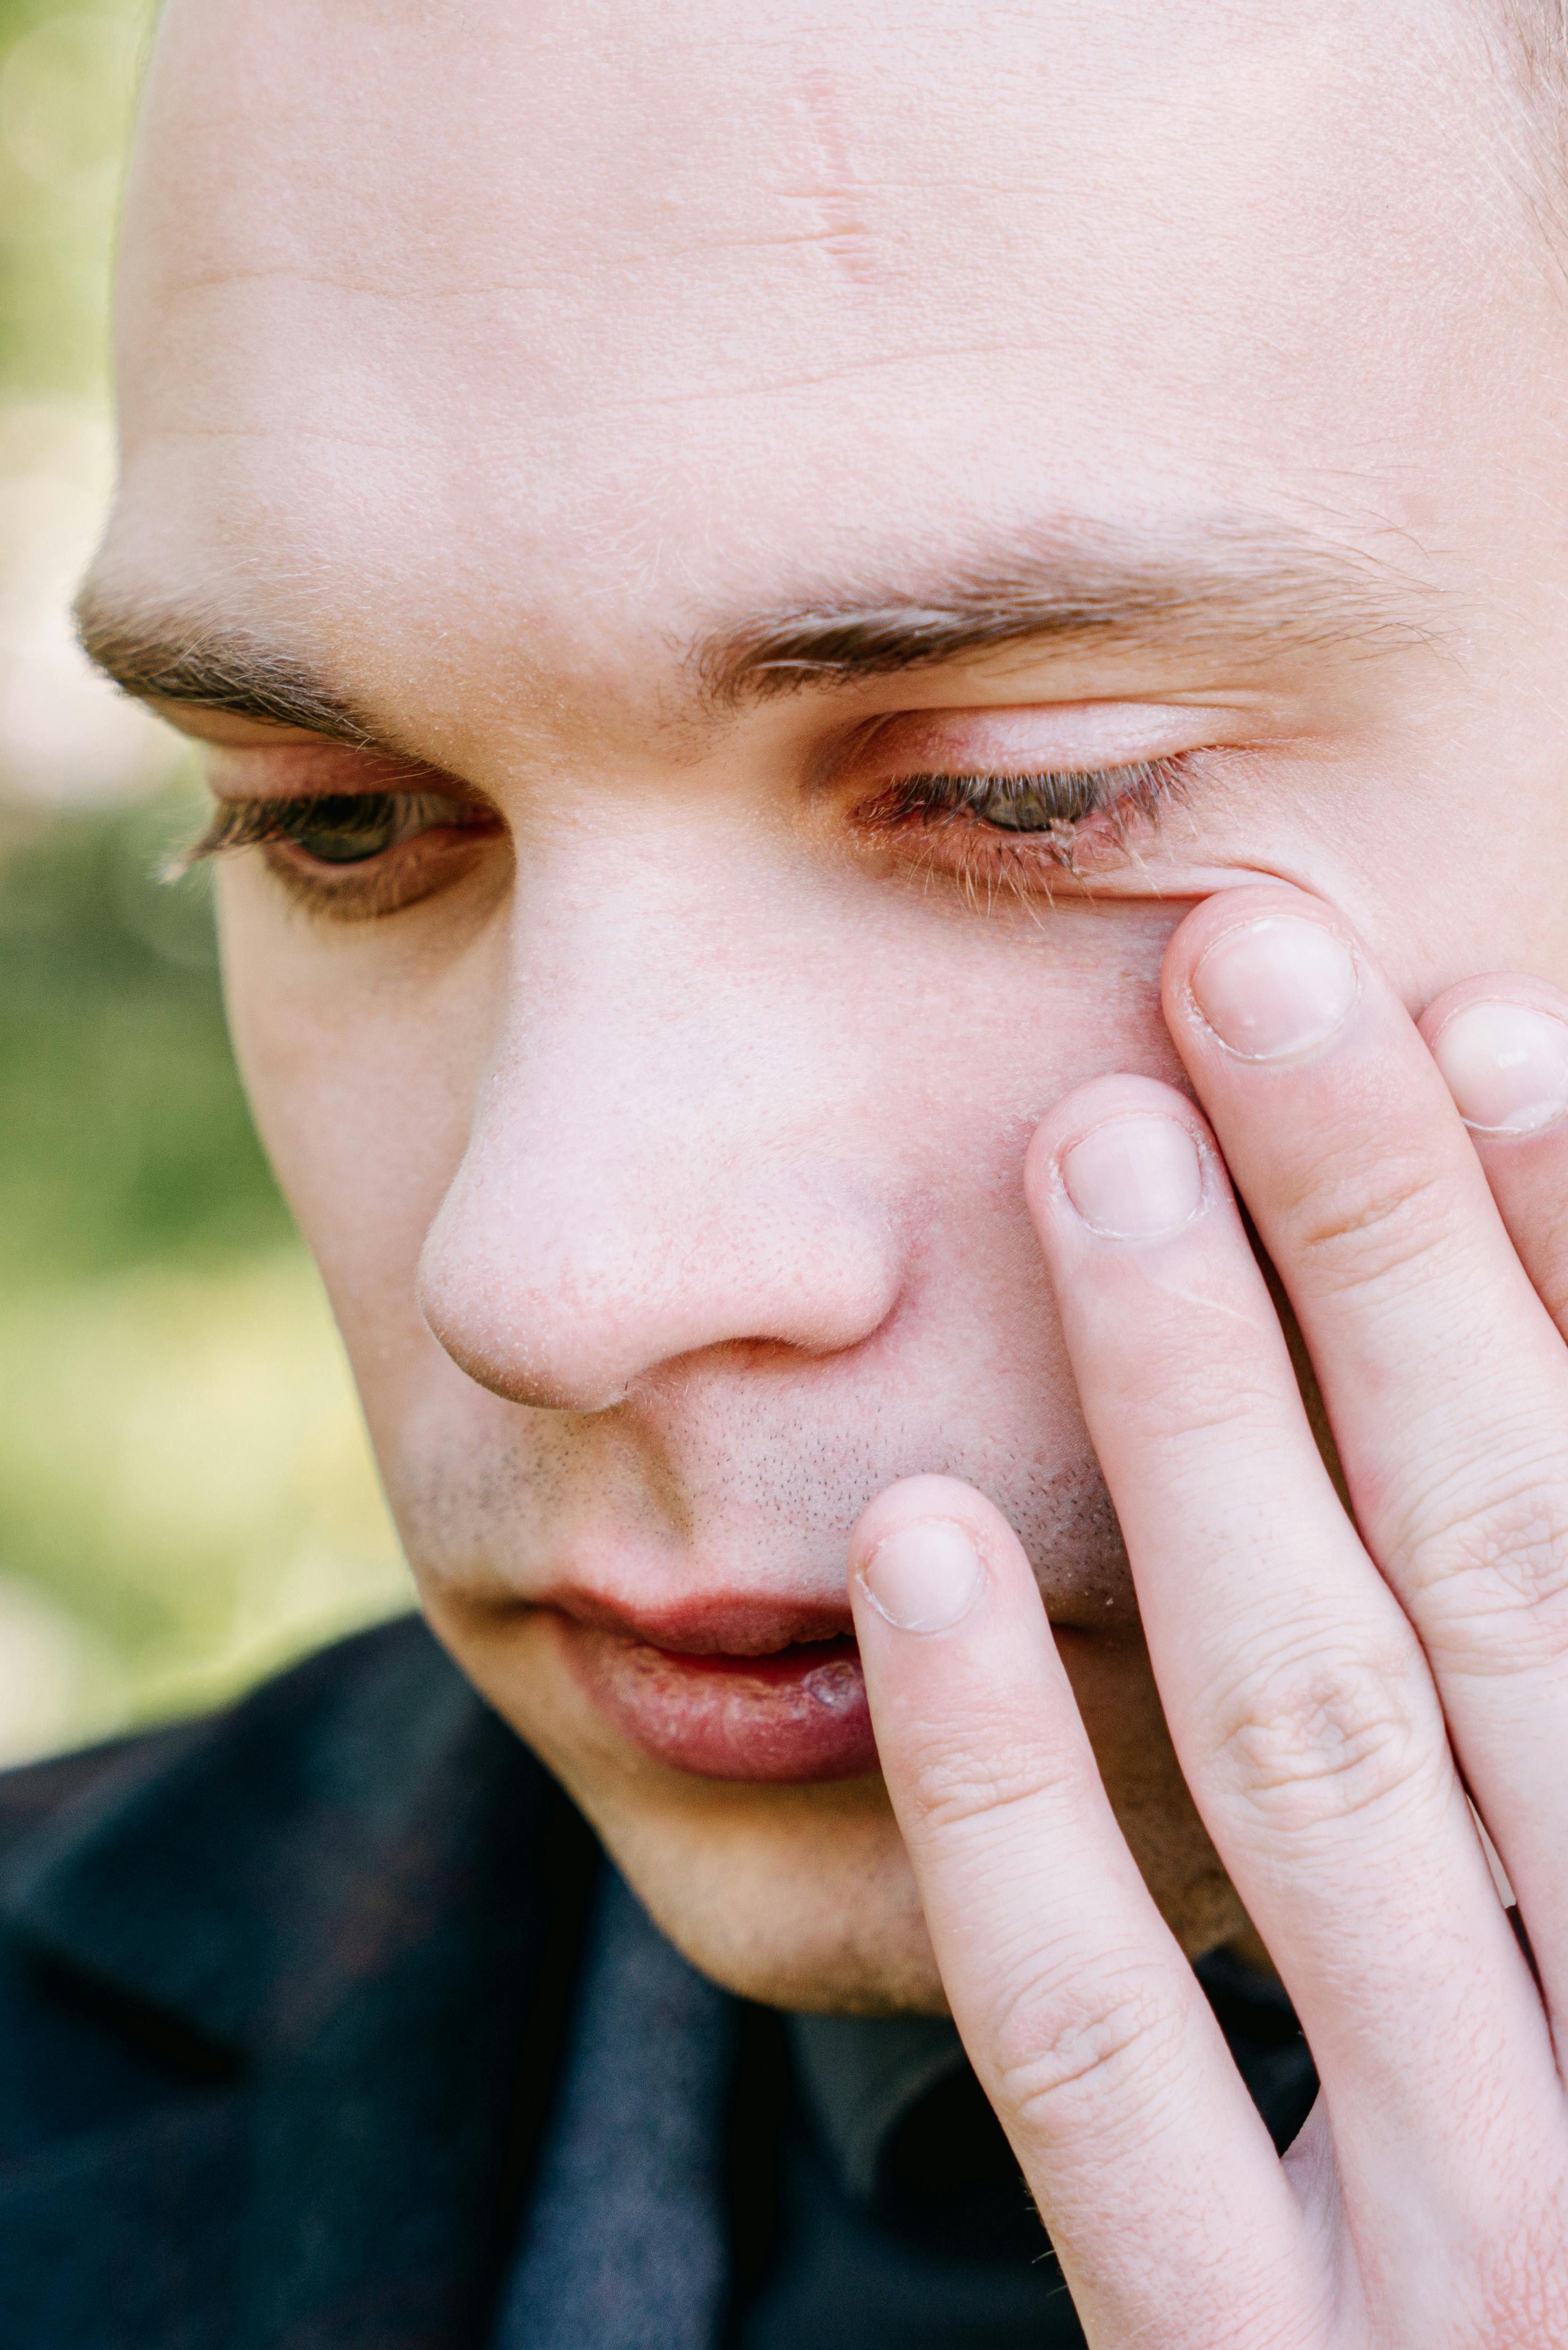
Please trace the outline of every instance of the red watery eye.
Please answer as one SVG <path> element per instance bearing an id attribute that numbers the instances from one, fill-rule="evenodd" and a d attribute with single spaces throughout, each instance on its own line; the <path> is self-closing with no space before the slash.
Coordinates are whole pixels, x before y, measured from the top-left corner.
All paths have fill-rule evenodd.
<path id="1" fill-rule="evenodd" d="M 1015 774 L 922 774 L 899 780 L 889 797 L 909 816 L 964 814 L 995 829 L 1019 835 L 1048 835 L 1078 827 L 1099 814 L 1155 818 L 1179 785 L 1182 771 L 1177 760 L 1159 760 L 1100 770 L 1076 769 Z"/>
<path id="2" fill-rule="evenodd" d="M 898 778 L 861 816 L 869 828 L 889 833 L 914 829 L 945 844 L 945 852 L 968 868 L 986 855 L 1007 858 L 1022 879 L 1032 858 L 1073 874 L 1126 852 L 1135 827 L 1153 824 L 1183 787 L 1186 758 L 1179 756 L 1109 768 L 964 774 L 931 771 Z"/>

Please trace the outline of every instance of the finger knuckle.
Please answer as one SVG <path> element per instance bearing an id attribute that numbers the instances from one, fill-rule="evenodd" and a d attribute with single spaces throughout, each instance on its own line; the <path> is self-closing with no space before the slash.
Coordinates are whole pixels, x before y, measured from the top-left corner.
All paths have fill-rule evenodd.
<path id="1" fill-rule="evenodd" d="M 1137 2109 L 1147 2116 L 1152 2086 L 1175 2069 L 1184 2035 L 1183 2013 L 1166 1973 L 1147 1962 L 1099 1969 L 1092 1980 L 1077 1976 L 1065 1984 L 1028 1975 L 1007 1993 L 992 2019 L 990 2033 L 997 2108 L 1021 2132 L 1043 2143 L 1080 2128 L 1090 2113 L 1120 2111 L 1136 2084 Z"/>
<path id="2" fill-rule="evenodd" d="M 1278 1387 L 1272 1375 L 1250 1376 L 1245 1367 L 1227 1361 L 1201 1357 L 1184 1363 L 1182 1379 L 1171 1382 L 1151 1400 L 1148 1416 L 1149 1430 L 1168 1447 L 1175 1471 L 1191 1464 L 1194 1474 L 1213 1478 L 1217 1453 L 1232 1455 L 1237 1468 L 1241 1465 L 1261 1425 L 1266 1424 L 1277 1410 Z"/>
<path id="3" fill-rule="evenodd" d="M 1023 1729 L 1010 1733 L 988 1724 L 982 1738 L 956 1731 L 950 1737 L 933 1735 L 915 1761 L 908 1783 L 906 1804 L 910 1815 L 930 1833 L 950 1835 L 983 1826 L 1002 1826 L 1019 1811 L 1070 1794 L 1079 1779 L 1072 1765 Z"/>
<path id="4" fill-rule="evenodd" d="M 1319 1651 L 1302 1656 L 1275 1657 L 1254 1665 L 1234 1682 L 1215 1708 L 1217 1762 L 1233 1797 L 1274 1833 L 1302 1833 L 1396 1804 L 1428 1776 L 1441 1751 L 1430 1700 L 1407 1656 Z"/>
<path id="5" fill-rule="evenodd" d="M 1437 1173 L 1421 1162 L 1396 1155 L 1384 1161 L 1339 1161 L 1334 1154 L 1318 1159 L 1312 1182 L 1288 1214 L 1289 1238 L 1294 1255 L 1337 1292 L 1376 1284 L 1423 1263 L 1451 1235 L 1454 1203 Z M 1323 1169 L 1339 1165 L 1335 1178 L 1324 1180 Z"/>
<path id="6" fill-rule="evenodd" d="M 1553 1478 L 1526 1471 L 1511 1490 L 1490 1493 L 1483 1503 L 1444 1508 L 1428 1496 L 1415 1523 L 1390 1546 L 1391 1570 L 1421 1610 L 1423 1638 L 1434 1660 L 1447 1669 L 1488 1674 L 1558 1662 L 1568 1657 L 1568 1490 Z"/>

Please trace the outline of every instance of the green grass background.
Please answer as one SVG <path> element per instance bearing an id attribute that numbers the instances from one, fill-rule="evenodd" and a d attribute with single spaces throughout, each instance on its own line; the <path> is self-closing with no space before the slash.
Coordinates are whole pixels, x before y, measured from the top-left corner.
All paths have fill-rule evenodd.
<path id="1" fill-rule="evenodd" d="M 161 855 L 192 821 L 197 786 L 171 749 L 98 702 L 69 670 L 60 614 L 108 495 L 107 317 L 113 217 L 146 13 L 139 4 L 69 15 L 22 0 L 0 0 L 0 1760 L 16 1759 L 218 1700 L 302 1648 L 408 1603 L 408 1584 L 379 1494 L 343 1361 L 318 1286 L 257 1147 L 224 1038 L 208 890 L 199 876 L 170 888 L 154 878 Z M 80 701 L 89 718 L 55 738 L 51 717 Z"/>

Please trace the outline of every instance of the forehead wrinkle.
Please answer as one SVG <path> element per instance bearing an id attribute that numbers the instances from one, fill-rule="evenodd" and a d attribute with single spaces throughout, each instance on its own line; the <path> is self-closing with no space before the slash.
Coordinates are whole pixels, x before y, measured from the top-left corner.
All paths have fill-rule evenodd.
<path id="1" fill-rule="evenodd" d="M 1158 536 L 1144 541 L 1087 523 L 1042 535 L 1034 543 L 960 561 L 938 577 L 912 563 L 907 583 L 831 589 L 710 633 L 692 648 L 688 662 L 704 699 L 721 710 L 812 686 L 832 686 L 1029 645 L 1132 653 L 1163 650 L 1244 658 L 1250 661 L 1335 651 L 1370 657 L 1432 644 L 1437 636 L 1437 589 L 1383 559 L 1272 522 L 1259 525 L 1221 519 L 1195 529 L 1179 546 Z"/>

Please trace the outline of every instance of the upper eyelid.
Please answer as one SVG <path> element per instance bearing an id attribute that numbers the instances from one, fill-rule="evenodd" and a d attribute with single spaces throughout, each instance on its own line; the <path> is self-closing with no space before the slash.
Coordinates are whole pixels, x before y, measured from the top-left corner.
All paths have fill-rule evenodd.
<path id="1" fill-rule="evenodd" d="M 208 786 L 220 802 L 244 803 L 432 790 L 500 814 L 490 795 L 449 771 L 390 750 L 321 738 L 235 744 L 190 737 L 209 767 Z M 1151 744 L 1130 747 L 1116 754 L 1057 753 L 1044 757 L 1021 750 L 1002 754 L 983 746 L 968 754 L 957 743 L 920 744 L 888 756 L 878 746 L 909 721 L 944 720 L 950 714 L 916 710 L 882 714 L 867 728 L 856 728 L 853 745 L 839 744 L 824 764 L 814 763 L 813 785 L 856 789 L 920 775 L 971 776 L 1109 775 L 1178 761 L 1184 764 L 1228 746 L 1199 741 L 1167 749 Z M 244 788 L 223 787 L 222 769 L 263 760 L 295 766 L 327 766 L 319 783 L 284 772 L 266 789 Z M 985 722 L 1012 714 L 1006 704 L 961 714 Z"/>
<path id="2" fill-rule="evenodd" d="M 849 784 L 915 770 L 1042 772 L 1109 770 L 1146 762 L 1257 744 L 1258 712 L 1242 713 L 1222 703 L 1138 705 L 1091 702 L 1078 704 L 997 703 L 965 709 L 905 710 L 885 713 L 843 735 L 823 770 L 822 780 Z"/>
<path id="3" fill-rule="evenodd" d="M 1024 762 L 990 761 L 968 766 L 961 764 L 910 763 L 887 778 L 893 781 L 947 780 L 975 783 L 1081 779 L 1113 782 L 1118 777 L 1134 778 L 1158 771 L 1173 770 L 1186 764 L 1195 754 L 1179 753 L 1100 764 L 1090 762 Z"/>
<path id="4" fill-rule="evenodd" d="M 877 781 L 896 780 L 904 775 L 945 775 L 959 778 L 1094 775 L 1107 778 L 1165 768 L 1187 768 L 1201 760 L 1222 756 L 1228 746 L 1203 742 L 1168 750 L 1155 749 L 1133 751 L 1116 756 L 979 754 L 968 758 L 959 752 L 872 761 Z"/>
<path id="5" fill-rule="evenodd" d="M 331 775 L 312 782 L 300 777 L 280 778 L 275 788 L 264 791 L 226 789 L 210 774 L 205 784 L 220 816 L 227 812 L 264 811 L 323 800 L 372 798 L 446 798 L 501 820 L 501 813 L 486 795 L 440 771 L 400 764 L 393 772 L 348 777 Z"/>
<path id="6" fill-rule="evenodd" d="M 472 796 L 473 789 L 461 779 L 426 761 L 390 749 L 337 742 L 325 736 L 289 738 L 238 743 L 192 735 L 188 738 L 207 769 L 210 787 L 217 791 L 213 771 L 255 769 L 262 766 L 278 772 L 278 783 L 263 789 L 218 795 L 251 798 L 308 796 L 307 791 L 290 782 L 289 771 L 320 769 L 333 779 L 315 788 L 335 795 L 389 788 L 389 778 L 441 776 L 451 796 Z"/>

